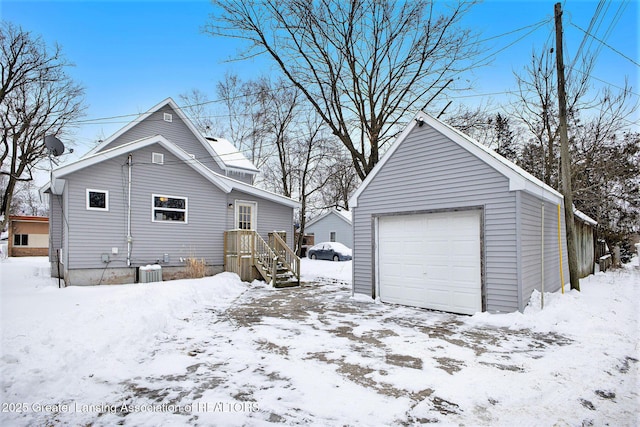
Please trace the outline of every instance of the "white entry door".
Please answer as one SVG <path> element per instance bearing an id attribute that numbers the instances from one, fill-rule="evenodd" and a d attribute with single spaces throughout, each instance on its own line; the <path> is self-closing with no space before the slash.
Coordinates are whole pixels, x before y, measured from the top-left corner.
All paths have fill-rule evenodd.
<path id="1" fill-rule="evenodd" d="M 481 279 L 480 214 L 478 210 L 423 214 L 388 216 L 380 217 L 378 223 L 378 277 L 380 297 L 383 302 L 393 303 L 464 314 L 473 314 L 482 310 Z"/>

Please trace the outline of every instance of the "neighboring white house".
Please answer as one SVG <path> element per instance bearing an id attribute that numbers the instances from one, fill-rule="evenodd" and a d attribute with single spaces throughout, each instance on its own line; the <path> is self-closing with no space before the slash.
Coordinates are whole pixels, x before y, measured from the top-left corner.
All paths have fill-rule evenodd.
<path id="1" fill-rule="evenodd" d="M 353 229 L 352 225 L 351 212 L 343 210 L 332 209 L 327 212 L 312 219 L 305 225 L 305 234 L 313 234 L 315 243 L 326 242 L 339 242 L 350 248 L 353 248 Z"/>

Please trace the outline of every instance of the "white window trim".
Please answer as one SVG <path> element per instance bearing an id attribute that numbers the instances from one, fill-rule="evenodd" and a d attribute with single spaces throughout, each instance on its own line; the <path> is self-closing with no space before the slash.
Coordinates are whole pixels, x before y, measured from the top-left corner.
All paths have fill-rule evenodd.
<path id="1" fill-rule="evenodd" d="M 235 200 L 234 203 L 235 207 L 234 218 L 234 229 L 238 229 L 239 223 L 239 206 L 251 206 L 251 226 L 252 226 L 251 230 L 257 230 L 257 215 L 258 203 L 254 201 L 240 200 Z"/>
<path id="2" fill-rule="evenodd" d="M 167 112 L 163 113 L 163 121 L 171 123 L 172 121 L 172 114 L 170 113 L 165 113 Z"/>
<path id="3" fill-rule="evenodd" d="M 91 189 L 86 189 L 86 209 L 88 210 L 99 211 L 109 211 L 109 191 L 107 190 Z M 90 208 L 89 201 L 90 199 L 89 194 L 90 192 L 99 193 L 104 193 L 105 195 L 105 208 L 91 207 Z"/>
<path id="4" fill-rule="evenodd" d="M 162 153 L 152 152 L 152 163 L 155 164 L 163 165 L 164 163 L 164 154 Z"/>
<path id="5" fill-rule="evenodd" d="M 188 224 L 188 197 L 180 196 L 175 196 L 163 194 L 152 194 L 151 203 L 151 216 L 152 222 L 157 223 L 183 224 Z M 180 212 L 184 211 L 185 215 L 185 221 L 178 221 L 156 220 L 155 217 L 155 213 L 156 207 L 154 202 L 156 197 L 163 197 L 177 199 L 183 199 L 185 202 L 185 209 L 165 208 L 156 208 L 162 210 Z"/>

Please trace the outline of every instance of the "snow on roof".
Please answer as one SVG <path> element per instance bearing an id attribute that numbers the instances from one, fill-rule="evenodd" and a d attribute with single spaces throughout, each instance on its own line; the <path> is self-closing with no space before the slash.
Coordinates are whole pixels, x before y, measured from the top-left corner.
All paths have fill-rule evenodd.
<path id="1" fill-rule="evenodd" d="M 352 214 L 350 211 L 346 210 L 336 210 L 338 209 L 334 210 L 340 215 L 342 216 L 350 222 L 352 222 Z"/>
<path id="2" fill-rule="evenodd" d="M 223 138 L 205 136 L 205 139 L 226 166 L 233 168 L 241 169 L 250 172 L 258 173 L 258 170 L 253 163 L 249 160 L 229 141 Z"/>
<path id="3" fill-rule="evenodd" d="M 574 216 L 578 217 L 581 220 L 592 225 L 597 225 L 597 221 L 593 219 L 586 214 L 575 208 L 575 206 L 574 205 L 573 210 Z"/>

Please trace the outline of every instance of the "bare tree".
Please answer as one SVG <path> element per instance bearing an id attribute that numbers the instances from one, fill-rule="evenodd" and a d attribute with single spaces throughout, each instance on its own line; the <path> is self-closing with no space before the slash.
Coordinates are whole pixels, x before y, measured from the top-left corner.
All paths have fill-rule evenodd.
<path id="1" fill-rule="evenodd" d="M 322 190 L 322 194 L 324 207 L 334 207 L 349 210 L 349 200 L 351 196 L 360 184 L 360 180 L 357 175 L 347 153 L 337 147 L 330 156 L 330 162 L 326 172 L 327 176 L 327 180 Z"/>
<path id="2" fill-rule="evenodd" d="M 248 41 L 249 48 L 244 57 L 266 52 L 272 58 L 291 84 L 299 89 L 332 132 L 347 148 L 358 176 L 363 180 L 379 160 L 381 150 L 397 131 L 398 122 L 408 110 L 422 108 L 444 89 L 454 90 L 453 77 L 468 66 L 468 60 L 476 54 L 477 45 L 471 42 L 472 34 L 459 24 L 473 2 L 461 2 L 454 5 L 447 4 L 447 10 L 436 10 L 434 2 L 427 0 L 405 2 L 362 0 L 325 0 L 317 2 L 302 0 L 250 2 L 238 0 L 214 0 L 219 12 L 207 30 L 211 34 L 238 38 Z"/>
<path id="3" fill-rule="evenodd" d="M 299 199 L 301 206 L 299 214 L 299 236 L 304 236 L 308 211 L 310 206 L 314 205 L 313 199 L 322 192 L 331 176 L 330 169 L 331 161 L 330 153 L 336 141 L 327 135 L 326 126 L 315 115 L 311 115 L 302 128 L 306 130 L 295 151 L 297 160 L 296 174 L 298 186 Z M 296 242 L 296 253 L 300 254 L 304 239 L 300 238 Z"/>
<path id="4" fill-rule="evenodd" d="M 492 121 L 491 116 L 486 105 L 482 105 L 471 108 L 465 105 L 458 105 L 455 110 L 450 113 L 443 119 L 446 123 L 462 132 L 466 135 L 486 146 L 491 147 L 492 143 Z"/>
<path id="5" fill-rule="evenodd" d="M 575 61 L 566 83 L 567 101 L 568 145 L 571 161 L 571 193 L 575 206 L 597 220 L 599 233 L 612 246 L 621 242 L 625 233 L 636 232 L 639 215 L 638 198 L 638 135 L 628 131 L 628 118 L 639 106 L 631 103 L 631 91 L 628 85 L 616 93 L 608 88 L 598 91 L 592 90 L 590 78 L 594 58 L 587 52 Z M 531 62 L 522 75 L 517 76 L 520 89 L 519 99 L 513 109 L 529 131 L 530 138 L 523 148 L 517 163 L 552 187 L 559 188 L 562 183 L 559 172 L 559 130 L 556 73 L 552 57 L 553 50 L 545 46 L 539 54 L 534 53 Z"/>
<path id="6" fill-rule="evenodd" d="M 21 181 L 31 181 L 33 177 L 33 169 L 47 154 L 44 142 L 44 135 L 60 135 L 83 113 L 83 89 L 72 81 L 65 71 L 71 64 L 66 61 L 58 46 L 49 51 L 40 37 L 31 34 L 9 23 L 3 22 L 0 26 L 0 68 L 2 81 L 0 85 L 0 174 L 9 177 L 3 193 L 0 207 L 1 229 L 5 225 L 17 183 Z"/>
<path id="7" fill-rule="evenodd" d="M 48 213 L 48 208 L 41 198 L 39 192 L 39 190 L 33 181 L 21 181 L 16 185 L 11 206 L 10 214 L 15 215 L 42 216 L 46 216 Z"/>
<path id="8" fill-rule="evenodd" d="M 576 125 L 571 139 L 572 147 L 572 178 L 575 206 L 598 221 L 598 228 L 601 238 L 605 239 L 610 247 L 617 245 L 624 246 L 628 234 L 640 232 L 640 134 L 628 131 L 626 117 L 635 108 L 627 105 L 631 95 L 628 90 L 614 94 L 609 90 L 605 90 L 600 98 L 598 113 Z"/>
<path id="9" fill-rule="evenodd" d="M 470 109 L 465 106 L 460 106 L 454 113 L 447 118 L 447 123 L 484 145 L 494 150 L 499 154 L 511 161 L 517 162 L 520 148 L 523 144 L 518 131 L 514 127 L 511 119 L 507 115 L 500 113 L 493 115 L 487 112 L 487 107 L 481 106 Z"/>
<path id="10" fill-rule="evenodd" d="M 300 111 L 303 107 L 301 93 L 295 88 L 286 86 L 285 82 L 281 79 L 272 82 L 264 78 L 258 81 L 253 85 L 256 91 L 254 96 L 258 98 L 259 111 L 264 131 L 271 145 L 275 146 L 277 154 L 276 161 L 269 162 L 272 177 L 279 182 L 278 190 L 287 197 L 292 197 L 295 186 L 295 171 L 298 161 L 295 155 L 299 139 L 301 139 L 298 131 Z"/>
<path id="11" fill-rule="evenodd" d="M 547 184 L 555 188 L 559 188 L 559 151 L 557 147 L 559 140 L 559 128 L 557 98 L 556 66 L 552 48 L 544 46 L 540 52 L 533 51 L 530 64 L 526 66 L 523 73 L 515 75 L 519 89 L 518 99 L 515 104 L 513 110 L 522 123 L 527 127 L 532 138 L 531 142 L 540 145 L 538 150 L 529 149 L 529 153 L 537 152 L 544 157 L 539 163 L 542 167 L 542 174 L 539 178 Z M 586 95 L 589 89 L 589 77 L 594 61 L 585 56 L 582 61 L 584 68 L 581 73 L 571 73 L 575 78 L 567 81 L 567 108 L 568 118 L 572 124 L 579 111 L 591 108 L 595 105 L 593 101 L 587 100 Z"/>
<path id="12" fill-rule="evenodd" d="M 210 102 L 206 94 L 198 89 L 193 89 L 190 91 L 179 95 L 179 98 L 183 104 L 181 107 L 189 116 L 194 125 L 200 133 L 209 136 L 218 136 L 212 134 L 215 128 L 215 124 L 211 117 L 207 107 Z"/>
<path id="13" fill-rule="evenodd" d="M 216 84 L 216 93 L 223 103 L 225 112 L 227 118 L 226 125 L 222 125 L 221 129 L 227 138 L 231 140 L 237 148 L 251 160 L 258 169 L 262 169 L 270 154 L 270 148 L 266 140 L 266 133 L 263 116 L 266 112 L 261 108 L 260 85 L 259 81 L 242 81 L 237 75 L 226 73 L 224 80 Z"/>

